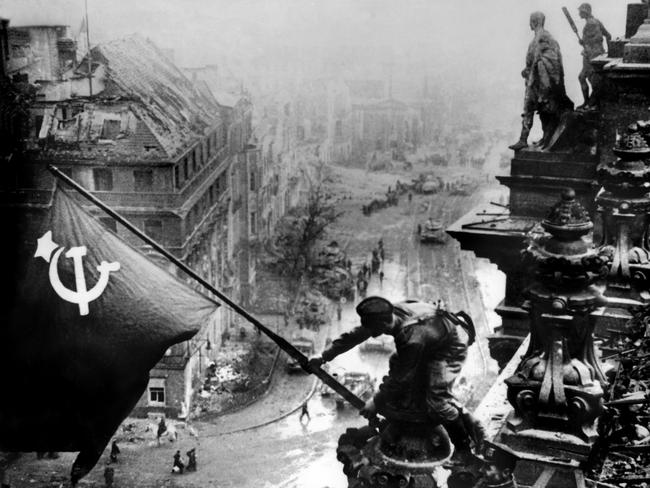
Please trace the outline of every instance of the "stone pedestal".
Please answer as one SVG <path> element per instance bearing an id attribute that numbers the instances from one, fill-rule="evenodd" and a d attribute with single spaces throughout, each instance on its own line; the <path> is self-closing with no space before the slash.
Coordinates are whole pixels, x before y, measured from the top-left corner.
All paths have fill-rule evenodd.
<path id="1" fill-rule="evenodd" d="M 513 408 L 495 441 L 515 452 L 518 460 L 514 475 L 517 481 L 533 468 L 522 468 L 525 461 L 543 472 L 550 460 L 563 467 L 552 470 L 560 486 L 568 487 L 566 476 L 574 477 L 572 463 L 587 460 L 597 439 L 597 417 L 601 413 L 604 377 L 596 360 L 593 341 L 593 324 L 590 313 L 603 304 L 601 293 L 593 284 L 608 271 L 588 236 L 593 226 L 585 209 L 576 201 L 574 192 L 567 189 L 541 225 L 547 233 L 533 239 L 524 254 L 523 267 L 530 270 L 533 277 L 533 284 L 527 291 L 531 338 L 529 347 L 513 375 L 505 380 L 508 399 Z"/>
<path id="2" fill-rule="evenodd" d="M 439 426 L 433 427 L 427 424 L 385 421 L 377 430 L 370 426 L 358 429 L 350 428 L 340 437 L 337 450 L 337 458 L 343 465 L 343 470 L 348 478 L 348 488 L 383 488 L 387 487 L 404 488 L 437 488 L 442 486 L 440 467 L 450 458 L 453 451 L 451 442 L 445 430 Z"/>

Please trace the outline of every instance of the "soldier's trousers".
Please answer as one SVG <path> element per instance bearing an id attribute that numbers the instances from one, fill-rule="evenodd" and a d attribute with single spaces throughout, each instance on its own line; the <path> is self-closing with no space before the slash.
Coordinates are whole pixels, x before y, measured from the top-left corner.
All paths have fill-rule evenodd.
<path id="1" fill-rule="evenodd" d="M 462 361 L 431 361 L 428 366 L 428 373 L 429 383 L 426 397 L 427 411 L 429 417 L 443 424 L 455 421 L 459 416 L 459 411 L 461 406 L 452 393 L 452 387 L 454 382 L 459 375 L 462 367 Z"/>

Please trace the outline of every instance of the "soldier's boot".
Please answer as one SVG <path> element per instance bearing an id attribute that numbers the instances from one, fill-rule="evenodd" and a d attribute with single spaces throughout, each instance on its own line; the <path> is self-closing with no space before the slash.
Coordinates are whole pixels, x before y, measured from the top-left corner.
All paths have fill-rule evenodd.
<path id="1" fill-rule="evenodd" d="M 587 86 L 581 86 L 581 89 L 583 97 L 584 103 L 576 108 L 576 110 L 584 110 L 588 108 L 590 104 L 589 87 Z"/>
<path id="2" fill-rule="evenodd" d="M 515 151 L 528 147 L 527 138 L 528 140 L 529 129 L 528 129 L 524 127 L 521 132 L 520 139 L 515 143 L 509 146 L 509 148 Z"/>
<path id="3" fill-rule="evenodd" d="M 515 151 L 528 147 L 528 143 L 527 142 L 530 131 L 532 124 L 532 116 L 530 122 L 528 121 L 526 116 L 524 116 L 524 120 L 522 122 L 522 128 L 519 141 L 514 144 L 510 145 L 509 148 Z"/>

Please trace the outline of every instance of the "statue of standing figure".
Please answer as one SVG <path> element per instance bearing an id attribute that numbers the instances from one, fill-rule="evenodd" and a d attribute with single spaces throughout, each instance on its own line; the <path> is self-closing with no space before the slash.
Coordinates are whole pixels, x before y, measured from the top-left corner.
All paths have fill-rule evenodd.
<path id="1" fill-rule="evenodd" d="M 543 137 L 539 144 L 542 149 L 547 146 L 559 124 L 561 116 L 564 112 L 573 109 L 573 102 L 568 98 L 565 90 L 562 58 L 559 45 L 549 32 L 544 29 L 545 17 L 542 12 L 533 12 L 530 17 L 530 27 L 534 34 L 533 40 L 529 44 L 526 56 L 526 65 L 521 74 L 526 83 L 521 135 L 519 141 L 508 147 L 516 151 L 528 146 L 528 136 L 533 125 L 534 114 L 537 112 L 542 123 Z"/>
<path id="2" fill-rule="evenodd" d="M 598 108 L 598 100 L 599 78 L 591 64 L 591 60 L 604 53 L 603 40 L 611 41 L 611 35 L 606 29 L 602 23 L 592 15 L 592 9 L 590 3 L 583 3 L 578 7 L 579 14 L 585 21 L 582 38 L 580 42 L 583 47 L 582 58 L 583 56 L 583 64 L 582 69 L 578 77 L 584 99 L 584 103 L 577 109 L 588 110 L 593 110 Z M 591 95 L 589 89 L 591 84 Z"/>

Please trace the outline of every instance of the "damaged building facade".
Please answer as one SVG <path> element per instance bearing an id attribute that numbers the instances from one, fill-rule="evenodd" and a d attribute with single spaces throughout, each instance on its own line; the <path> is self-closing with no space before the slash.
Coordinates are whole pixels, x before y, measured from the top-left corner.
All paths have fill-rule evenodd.
<path id="1" fill-rule="evenodd" d="M 251 104 L 243 98 L 229 107 L 189 80 L 152 42 L 136 35 L 94 46 L 89 56 L 77 58 L 76 45 L 65 26 L 7 27 L 6 77 L 31 93 L 26 122 L 21 124 L 23 150 L 7 158 L 11 176 L 7 196 L 13 205 L 46 206 L 56 182 L 45 168 L 52 163 L 234 299 L 247 305 L 254 286 L 254 258 L 247 243 L 256 230 L 257 200 L 256 188 L 248 183 L 249 174 L 256 174 L 257 150 L 248 143 L 251 137 Z M 221 306 L 193 339 L 170 348 L 151 374 L 150 383 L 133 414 L 159 412 L 174 416 L 188 413 L 195 384 L 213 351 L 219 347 L 223 329 L 234 325 L 232 313 Z M 141 249 L 153 260 L 175 272 L 164 259 L 100 209 L 87 207 L 108 229 Z"/>

